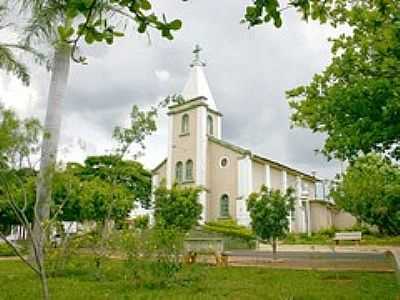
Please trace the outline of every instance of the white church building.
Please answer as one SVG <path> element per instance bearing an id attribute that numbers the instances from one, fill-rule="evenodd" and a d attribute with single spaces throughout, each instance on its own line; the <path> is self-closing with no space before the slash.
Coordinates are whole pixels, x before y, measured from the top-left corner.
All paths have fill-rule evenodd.
<path id="1" fill-rule="evenodd" d="M 205 187 L 199 199 L 203 207 L 202 222 L 212 221 L 221 218 L 231 218 L 244 225 L 248 226 L 250 222 L 249 214 L 246 208 L 246 200 L 250 193 L 260 191 L 261 186 L 265 184 L 268 188 L 284 191 L 291 186 L 296 192 L 296 200 L 295 207 L 290 216 L 290 231 L 295 232 L 311 232 L 334 226 L 339 227 L 347 227 L 352 225 L 354 221 L 353 217 L 345 213 L 338 211 L 332 202 L 317 196 L 317 187 L 320 182 L 315 176 L 276 161 L 270 158 L 257 154 L 248 149 L 235 145 L 223 139 L 223 116 L 211 92 L 204 72 L 205 65 L 200 58 L 200 49 L 197 45 L 194 51 L 194 58 L 190 68 L 189 77 L 181 93 L 185 102 L 169 106 L 168 111 L 169 120 L 168 135 L 168 155 L 152 172 L 152 180 L 154 189 L 164 180 L 169 188 L 175 183 L 190 186 L 195 185 Z"/>

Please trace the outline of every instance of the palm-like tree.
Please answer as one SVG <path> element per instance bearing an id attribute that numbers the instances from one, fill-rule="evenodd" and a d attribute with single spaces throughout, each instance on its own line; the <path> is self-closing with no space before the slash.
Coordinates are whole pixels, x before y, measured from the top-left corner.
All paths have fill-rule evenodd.
<path id="1" fill-rule="evenodd" d="M 38 179 L 35 208 L 35 215 L 33 233 L 34 245 L 33 253 L 40 269 L 44 264 L 44 255 L 43 250 L 46 237 L 45 229 L 50 216 L 51 188 L 52 175 L 56 161 L 62 116 L 62 107 L 67 87 L 71 61 L 85 64 L 85 59 L 76 55 L 77 44 L 83 39 L 88 44 L 104 41 L 112 45 L 114 37 L 124 35 L 116 30 L 114 24 L 121 24 L 121 18 L 126 22 L 135 22 L 139 33 L 145 33 L 150 26 L 160 31 L 163 37 L 173 39 L 171 31 L 180 29 L 181 23 L 178 19 L 168 23 L 164 15 L 161 21 L 151 11 L 151 3 L 147 0 L 20 0 L 22 9 L 30 12 L 31 18 L 25 30 L 27 47 L 40 43 L 47 43 L 53 49 L 53 56 L 51 62 L 51 78 L 48 96 L 48 102 L 44 128 L 45 133 L 42 144 L 41 152 L 40 171 Z M 48 296 L 47 287 L 44 287 L 44 296 Z"/>
<path id="2" fill-rule="evenodd" d="M 34 49 L 26 45 L 4 42 L 0 42 L 0 68 L 8 73 L 15 75 L 18 78 L 26 85 L 29 85 L 30 81 L 30 76 L 27 68 L 25 64 L 18 60 L 14 52 L 19 50 L 30 53 L 34 56 L 37 61 L 41 62 L 44 60 L 44 56 Z M 7 7 L 4 5 L 0 5 L 0 19 L 5 15 L 7 11 Z M 13 25 L 12 23 L 8 23 L 0 22 L 0 30 L 3 30 Z"/>

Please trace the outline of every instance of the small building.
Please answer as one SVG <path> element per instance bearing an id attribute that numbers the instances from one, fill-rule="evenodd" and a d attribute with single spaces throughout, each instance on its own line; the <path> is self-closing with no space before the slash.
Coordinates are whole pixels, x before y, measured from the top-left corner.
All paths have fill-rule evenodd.
<path id="1" fill-rule="evenodd" d="M 185 101 L 169 106 L 168 113 L 169 118 L 168 139 L 168 156 L 152 172 L 153 187 L 159 186 L 163 179 L 170 188 L 175 182 L 184 185 L 197 185 L 206 188 L 201 194 L 199 200 L 203 206 L 202 221 L 207 222 L 222 218 L 232 218 L 240 224 L 248 226 L 250 222 L 249 214 L 246 208 L 246 200 L 250 193 L 260 190 L 261 186 L 265 184 L 268 188 L 284 191 L 290 187 L 294 188 L 296 193 L 295 209 L 290 214 L 290 231 L 295 232 L 310 232 L 333 226 L 338 215 L 343 219 L 342 213 L 336 211 L 334 204 L 325 199 L 317 199 L 316 187 L 319 181 L 315 176 L 255 153 L 250 150 L 233 144 L 223 139 L 223 117 L 210 90 L 204 71 L 205 65 L 200 59 L 199 54 L 201 49 L 197 46 L 194 52 L 195 56 L 190 68 L 189 78 L 181 94 Z"/>

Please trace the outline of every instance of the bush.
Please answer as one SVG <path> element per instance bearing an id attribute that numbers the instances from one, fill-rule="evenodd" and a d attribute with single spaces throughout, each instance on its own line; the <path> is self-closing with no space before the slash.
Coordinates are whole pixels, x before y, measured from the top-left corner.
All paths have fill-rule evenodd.
<path id="1" fill-rule="evenodd" d="M 169 229 L 157 228 L 141 231 L 127 230 L 118 233 L 116 239 L 123 254 L 125 269 L 125 277 L 136 286 L 159 287 L 169 287 L 177 282 L 177 276 L 182 267 L 181 259 L 180 258 L 183 252 L 183 246 L 184 234 L 179 231 Z"/>
<path id="2" fill-rule="evenodd" d="M 255 248 L 256 243 L 255 241 L 256 239 L 252 231 L 248 228 L 244 226 L 238 225 L 234 220 L 230 219 L 225 219 L 216 221 L 212 222 L 209 222 L 201 227 L 207 232 L 214 233 L 218 233 L 224 237 L 224 247 L 227 249 L 251 249 Z"/>
<path id="3" fill-rule="evenodd" d="M 154 218 L 155 216 L 156 227 L 161 227 L 184 232 L 190 231 L 197 223 L 200 218 L 202 210 L 202 205 L 198 202 L 199 195 L 202 189 L 198 187 L 183 187 L 175 184 L 170 190 L 165 185 L 161 185 L 155 192 L 155 207 Z"/>
<path id="4" fill-rule="evenodd" d="M 209 222 L 204 225 L 203 224 L 203 229 L 207 231 L 213 232 L 220 233 L 233 238 L 238 238 L 247 241 L 255 240 L 255 236 L 252 231 L 248 228 L 244 226 L 238 225 L 234 220 L 230 219 L 225 219 L 227 220 L 220 220 L 213 222 Z"/>
<path id="5" fill-rule="evenodd" d="M 137 216 L 137 217 L 133 219 L 133 225 L 135 229 L 139 229 L 141 230 L 148 229 L 149 227 L 150 220 L 148 215 L 140 215 L 142 216 Z"/>

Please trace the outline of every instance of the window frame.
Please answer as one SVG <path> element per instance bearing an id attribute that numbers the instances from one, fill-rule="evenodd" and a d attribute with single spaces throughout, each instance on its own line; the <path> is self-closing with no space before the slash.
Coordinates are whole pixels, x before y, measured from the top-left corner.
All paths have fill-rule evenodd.
<path id="1" fill-rule="evenodd" d="M 225 156 L 221 156 L 223 157 L 220 157 L 219 162 L 219 167 L 221 168 L 225 168 L 229 167 L 230 163 L 230 161 L 229 157 Z M 224 167 L 222 164 L 222 161 L 225 160 L 226 159 L 227 163 Z"/>
<path id="2" fill-rule="evenodd" d="M 219 200 L 219 217 L 222 218 L 229 218 L 230 216 L 230 199 L 228 194 L 227 193 L 223 193 L 225 194 L 222 194 Z M 227 201 L 226 202 L 226 203 L 223 202 Z"/>
<path id="3" fill-rule="evenodd" d="M 211 136 L 214 136 L 214 117 L 213 119 L 212 115 L 208 114 L 207 119 L 207 134 Z"/>
<path id="4" fill-rule="evenodd" d="M 188 159 L 185 164 L 185 181 L 187 182 L 189 182 L 193 181 L 193 168 L 194 164 L 192 159 Z M 189 168 L 188 168 L 189 166 L 190 164 L 190 173 L 188 172 Z M 189 175 L 191 176 L 188 176 Z"/>
<path id="5" fill-rule="evenodd" d="M 178 161 L 175 165 L 175 181 L 178 183 L 182 183 L 183 181 L 183 166 L 184 166 L 182 161 Z"/>
<path id="6" fill-rule="evenodd" d="M 188 134 L 190 130 L 190 119 L 189 114 L 186 113 L 182 115 L 181 122 L 181 134 Z"/>

